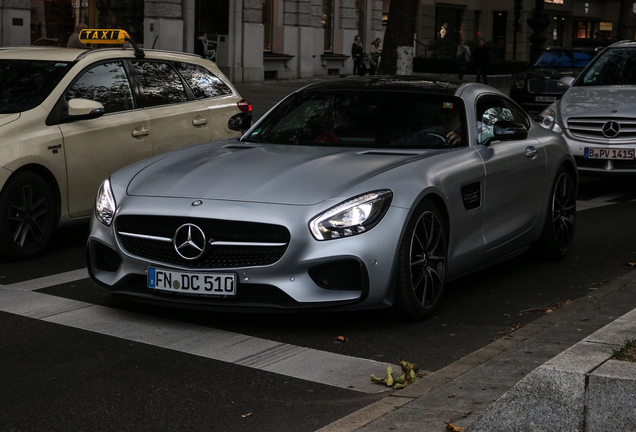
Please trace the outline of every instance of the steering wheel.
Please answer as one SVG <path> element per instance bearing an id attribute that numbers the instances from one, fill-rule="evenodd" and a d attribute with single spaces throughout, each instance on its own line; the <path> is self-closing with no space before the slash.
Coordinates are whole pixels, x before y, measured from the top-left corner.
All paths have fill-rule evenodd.
<path id="1" fill-rule="evenodd" d="M 447 138 L 441 134 L 433 132 L 429 132 L 425 133 L 425 136 L 431 136 L 437 138 L 441 140 L 443 144 L 445 144 L 447 140 Z"/>

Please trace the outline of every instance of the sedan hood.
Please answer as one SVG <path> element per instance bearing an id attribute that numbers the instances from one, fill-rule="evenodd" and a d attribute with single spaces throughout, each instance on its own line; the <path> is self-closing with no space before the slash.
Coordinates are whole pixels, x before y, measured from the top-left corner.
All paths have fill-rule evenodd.
<path id="1" fill-rule="evenodd" d="M 541 78 L 559 79 L 563 77 L 577 77 L 580 73 L 582 69 L 562 68 L 534 68 L 528 69 L 525 73 L 526 79 Z"/>
<path id="2" fill-rule="evenodd" d="M 222 144 L 213 143 L 177 152 L 144 168 L 133 178 L 128 187 L 128 194 L 136 196 L 179 197 L 285 204 L 307 205 L 316 204 L 334 196 L 364 179 L 423 157 L 437 151 L 394 152 L 368 151 L 357 149 L 279 145 L 258 145 L 230 144 L 221 142 Z"/>
<path id="3" fill-rule="evenodd" d="M 632 117 L 636 103 L 636 88 L 629 86 L 577 86 L 569 88 L 562 98 L 560 104 L 561 117 L 565 119 L 573 117 L 594 117 L 599 116 L 604 117 L 615 116 L 619 117 L 624 116 Z"/>
<path id="4" fill-rule="evenodd" d="M 20 117 L 20 113 L 14 113 L 10 114 L 0 114 L 0 126 L 3 126 L 11 122 L 16 120 Z"/>

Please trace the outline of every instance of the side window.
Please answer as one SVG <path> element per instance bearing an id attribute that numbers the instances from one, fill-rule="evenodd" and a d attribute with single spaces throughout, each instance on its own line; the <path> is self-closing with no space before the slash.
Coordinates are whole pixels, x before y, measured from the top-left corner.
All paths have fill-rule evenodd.
<path id="1" fill-rule="evenodd" d="M 142 103 L 144 107 L 150 107 L 184 102 L 188 100 L 181 79 L 177 73 L 168 63 L 148 61 L 133 61 L 132 63 L 140 82 L 142 89 Z"/>
<path id="2" fill-rule="evenodd" d="M 496 122 L 504 120 L 507 121 L 513 121 L 522 124 L 527 128 L 530 128 L 530 123 L 524 112 L 514 104 L 505 99 L 495 96 L 486 96 L 478 99 L 476 110 L 476 119 L 478 139 L 479 144 L 483 144 L 494 136 L 493 128 Z"/>
<path id="3" fill-rule="evenodd" d="M 183 77 L 192 90 L 197 99 L 201 99 L 210 98 L 232 94 L 231 88 L 220 79 L 207 69 L 198 65 L 181 62 L 174 62 L 174 66 Z"/>
<path id="4" fill-rule="evenodd" d="M 66 93 L 67 100 L 75 98 L 81 98 L 93 100 L 102 103 L 105 109 L 105 114 L 125 111 L 135 108 L 134 101 L 128 79 L 122 63 L 118 62 L 103 63 L 93 67 L 85 72 Z"/>

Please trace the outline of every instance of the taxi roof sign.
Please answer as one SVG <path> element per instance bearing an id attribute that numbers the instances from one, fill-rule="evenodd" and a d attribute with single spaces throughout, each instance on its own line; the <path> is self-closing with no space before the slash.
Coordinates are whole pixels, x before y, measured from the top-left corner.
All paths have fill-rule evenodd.
<path id="1" fill-rule="evenodd" d="M 80 31 L 79 38 L 82 43 L 89 44 L 123 44 L 132 40 L 125 30 L 115 29 L 85 29 Z"/>

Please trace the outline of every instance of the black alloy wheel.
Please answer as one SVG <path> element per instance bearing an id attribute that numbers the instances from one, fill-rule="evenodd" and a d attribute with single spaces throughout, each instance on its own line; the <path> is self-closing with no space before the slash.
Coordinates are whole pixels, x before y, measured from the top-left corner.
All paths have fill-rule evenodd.
<path id="1" fill-rule="evenodd" d="M 56 225 L 56 209 L 55 200 L 49 187 L 41 177 L 31 172 L 25 171 L 17 174 L 8 180 L 0 195 L 0 257 L 8 259 L 29 259 L 41 254 L 49 243 Z"/>
<path id="2" fill-rule="evenodd" d="M 409 222 L 400 246 L 395 304 L 395 309 L 398 315 L 409 320 L 420 320 L 430 317 L 438 307 L 444 291 L 447 260 L 447 250 L 448 236 L 444 220 L 438 208 L 431 201 L 423 200 L 418 206 Z"/>
<path id="3" fill-rule="evenodd" d="M 541 238 L 538 244 L 538 253 L 541 258 L 548 260 L 559 260 L 565 257 L 572 245 L 574 238 L 576 219 L 576 189 L 575 182 L 571 173 L 567 170 L 563 168 L 557 174 L 556 179 L 551 192 L 550 199 L 543 230 Z"/>

